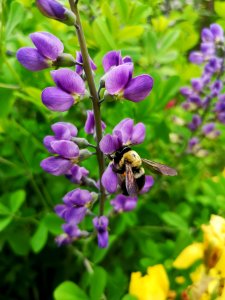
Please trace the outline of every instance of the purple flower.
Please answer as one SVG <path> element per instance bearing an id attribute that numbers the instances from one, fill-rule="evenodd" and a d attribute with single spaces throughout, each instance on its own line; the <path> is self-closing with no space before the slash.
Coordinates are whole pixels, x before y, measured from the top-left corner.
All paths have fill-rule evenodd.
<path id="1" fill-rule="evenodd" d="M 221 70 L 222 63 L 222 59 L 217 57 L 213 57 L 211 58 L 210 58 L 208 62 L 205 66 L 205 69 L 204 69 L 206 73 L 209 73 L 213 74 Z"/>
<path id="2" fill-rule="evenodd" d="M 221 80 L 217 80 L 211 85 L 210 89 L 211 87 L 211 97 L 215 97 L 219 96 L 221 89 L 222 91 L 223 86 L 223 82 Z"/>
<path id="3" fill-rule="evenodd" d="M 78 102 L 85 93 L 85 86 L 84 82 L 80 76 L 76 72 L 66 68 L 64 68 L 51 72 L 52 77 L 57 87 L 48 87 L 43 90 L 42 95 L 42 101 L 45 106 L 51 110 L 56 111 L 67 111 L 74 103 Z"/>
<path id="4" fill-rule="evenodd" d="M 154 183 L 154 178 L 152 176 L 146 175 L 145 178 L 145 182 L 144 186 L 139 193 L 139 194 L 143 194 L 148 192 L 150 190 Z"/>
<path id="5" fill-rule="evenodd" d="M 60 246 L 70 244 L 78 239 L 82 237 L 86 237 L 90 234 L 86 231 L 83 231 L 78 228 L 77 224 L 73 223 L 67 223 L 62 225 L 62 230 L 63 228 L 64 233 L 56 237 L 55 240 L 58 246 Z"/>
<path id="6" fill-rule="evenodd" d="M 145 74 L 132 78 L 133 68 L 133 63 L 126 63 L 113 68 L 107 73 L 105 80 L 105 85 L 107 92 L 111 95 L 115 95 L 119 99 L 124 98 L 130 100 L 134 102 L 138 102 L 145 99 L 149 94 L 152 89 L 153 85 L 153 80 L 151 76 Z"/>
<path id="7" fill-rule="evenodd" d="M 205 124 L 202 129 L 202 133 L 207 137 L 211 139 L 215 139 L 216 138 L 220 135 L 220 131 L 215 129 L 215 123 L 207 123 L 209 124 Z"/>
<path id="8" fill-rule="evenodd" d="M 195 64 L 202 64 L 204 61 L 204 57 L 202 53 L 198 51 L 194 51 L 190 53 L 189 57 L 189 61 Z"/>
<path id="9" fill-rule="evenodd" d="M 107 72 L 114 67 L 118 66 L 125 63 L 131 63 L 132 61 L 132 59 L 128 56 L 127 56 L 123 58 L 121 54 L 121 51 L 112 50 L 112 51 L 107 52 L 103 58 L 103 62 L 102 60 L 103 66 L 105 73 Z"/>
<path id="10" fill-rule="evenodd" d="M 213 42 L 214 38 L 212 33 L 210 29 L 206 28 L 204 28 L 201 33 L 201 37 L 203 42 Z"/>
<path id="11" fill-rule="evenodd" d="M 88 176 L 89 172 L 86 168 L 82 167 L 81 167 L 78 165 L 74 165 L 69 171 L 66 175 L 67 178 L 72 182 L 76 184 L 82 184 L 83 180 Z"/>
<path id="12" fill-rule="evenodd" d="M 194 152 L 195 148 L 199 146 L 199 139 L 196 137 L 194 137 L 190 139 L 188 143 L 188 152 Z"/>
<path id="13" fill-rule="evenodd" d="M 58 2 L 54 0 L 36 0 L 36 4 L 42 14 L 48 17 L 59 21 L 69 25 L 74 25 L 75 21 L 75 17 L 73 13 L 72 12 L 68 10 Z"/>
<path id="14" fill-rule="evenodd" d="M 119 213 L 127 211 L 131 211 L 132 210 L 136 207 L 137 203 L 137 197 L 133 197 L 122 195 L 124 194 L 120 194 L 116 196 L 115 199 L 111 200 L 110 204 L 114 207 L 115 212 Z"/>
<path id="15" fill-rule="evenodd" d="M 210 30 L 214 38 L 215 42 L 223 42 L 224 40 L 224 32 L 221 26 L 217 24 L 211 24 L 210 26 Z"/>
<path id="16" fill-rule="evenodd" d="M 53 175 L 58 176 L 66 174 L 72 167 L 73 165 L 72 161 L 58 156 L 59 157 L 49 157 L 43 160 L 42 160 L 40 165 L 44 171 L 45 171 Z"/>
<path id="17" fill-rule="evenodd" d="M 192 120 L 188 125 L 188 128 L 192 131 L 194 131 L 201 125 L 202 121 L 200 116 L 198 115 L 193 115 Z"/>
<path id="18" fill-rule="evenodd" d="M 99 248 L 106 248 L 108 245 L 108 224 L 109 222 L 107 217 L 105 216 L 101 216 L 99 217 L 95 217 L 93 220 L 93 224 L 96 230 L 97 230 L 98 244 Z"/>
<path id="19" fill-rule="evenodd" d="M 86 120 L 84 129 L 87 134 L 95 134 L 96 129 L 95 128 L 95 122 L 94 115 L 93 111 L 89 110 L 87 110 L 87 118 Z M 102 120 L 101 122 L 101 126 L 103 131 L 105 130 L 106 126 L 106 125 Z"/>
<path id="20" fill-rule="evenodd" d="M 113 163 L 110 163 L 105 170 L 101 179 L 102 184 L 105 188 L 107 191 L 107 192 L 111 194 L 116 192 L 119 182 L 117 174 L 115 173 L 113 169 L 114 167 Z"/>
<path id="21" fill-rule="evenodd" d="M 81 63 L 79 64 L 83 64 L 83 60 L 82 56 L 81 51 L 77 51 L 76 54 L 76 62 Z M 77 74 L 82 75 L 83 71 L 83 67 L 81 65 L 77 64 L 76 66 L 76 70 L 75 68 Z M 93 60 L 89 57 L 89 62 L 92 70 L 95 71 L 97 68 Z"/>
<path id="22" fill-rule="evenodd" d="M 57 122 L 51 126 L 53 133 L 54 131 L 55 136 L 46 136 L 43 141 L 43 143 L 47 150 L 51 153 L 56 153 L 52 146 L 51 147 L 52 142 L 59 140 L 70 140 L 77 135 L 77 129 L 73 124 L 65 122 Z"/>
<path id="23" fill-rule="evenodd" d="M 58 57 L 63 53 L 64 47 L 62 43 L 58 38 L 51 34 L 47 32 L 38 32 L 30 34 L 30 37 L 32 41 L 36 48 L 24 47 L 18 50 L 16 55 L 19 62 L 26 68 L 31 71 L 38 71 L 47 68 L 51 67 Z"/>
<path id="24" fill-rule="evenodd" d="M 191 80 L 192 87 L 196 92 L 200 92 L 203 88 L 204 86 L 203 82 L 201 78 L 195 78 Z"/>
<path id="25" fill-rule="evenodd" d="M 88 209 L 92 203 L 93 199 L 94 196 L 88 191 L 87 190 L 75 189 L 66 194 L 63 199 L 64 204 L 58 205 L 55 207 L 55 211 L 58 216 L 64 219 L 67 223 L 72 222 L 76 224 L 80 223 L 82 221 L 86 214 Z"/>
<path id="26" fill-rule="evenodd" d="M 134 126 L 134 121 L 131 119 L 127 118 L 123 120 L 113 129 L 113 133 L 112 135 L 108 134 L 103 137 L 100 143 L 100 147 L 101 151 L 105 154 L 110 154 L 116 151 L 122 147 L 122 146 L 139 144 L 143 142 L 145 137 L 145 127 L 143 123 L 139 123 L 135 125 Z"/>

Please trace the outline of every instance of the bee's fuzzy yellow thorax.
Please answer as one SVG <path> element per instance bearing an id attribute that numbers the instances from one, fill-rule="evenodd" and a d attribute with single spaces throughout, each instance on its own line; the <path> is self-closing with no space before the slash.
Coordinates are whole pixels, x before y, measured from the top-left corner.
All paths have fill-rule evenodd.
<path id="1" fill-rule="evenodd" d="M 127 162 L 133 166 L 131 167 L 140 167 L 142 165 L 142 161 L 140 157 L 136 151 L 131 150 L 131 151 L 126 152 L 121 159 L 120 163 L 118 164 L 121 166 L 123 166 L 125 162 Z"/>

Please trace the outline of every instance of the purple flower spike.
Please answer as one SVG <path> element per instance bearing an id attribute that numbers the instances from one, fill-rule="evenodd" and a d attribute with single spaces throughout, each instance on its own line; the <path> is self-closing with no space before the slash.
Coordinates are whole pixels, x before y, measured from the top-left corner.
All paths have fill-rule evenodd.
<path id="1" fill-rule="evenodd" d="M 76 54 L 76 62 L 81 63 L 79 64 L 83 64 L 83 60 L 82 56 L 81 51 L 77 51 Z M 94 71 L 98 68 L 97 67 L 94 62 L 89 55 L 89 62 L 92 70 Z M 82 66 L 77 64 L 76 67 L 76 69 L 75 70 L 77 74 L 82 75 L 83 71 L 83 67 Z"/>
<path id="2" fill-rule="evenodd" d="M 66 174 L 71 168 L 73 164 L 72 163 L 71 161 L 60 157 L 49 157 L 43 160 L 42 160 L 40 165 L 43 169 L 45 171 L 53 175 L 58 176 Z"/>
<path id="3" fill-rule="evenodd" d="M 56 37 L 53 35 L 47 32 L 36 32 L 29 35 L 33 43 L 36 47 L 40 54 L 49 59 L 54 61 L 55 60 L 56 60 L 59 55 L 63 53 L 64 47 L 63 43 Z"/>
<path id="4" fill-rule="evenodd" d="M 72 94 L 76 96 L 79 95 L 83 95 L 85 92 L 85 84 L 81 77 L 74 71 L 71 70 L 66 68 L 64 68 L 54 71 L 51 72 L 52 77 L 57 86 L 57 87 L 70 94 Z"/>
<path id="5" fill-rule="evenodd" d="M 34 48 L 28 47 L 23 47 L 18 50 L 16 56 L 18 61 L 27 69 L 31 71 L 39 71 L 48 68 L 52 65 L 52 62 L 50 61 L 40 54 L 38 50 Z"/>
<path id="6" fill-rule="evenodd" d="M 116 51 L 115 50 L 108 52 L 103 58 L 103 62 L 102 60 L 103 66 L 105 73 L 107 72 L 113 67 L 121 65 L 123 62 L 121 54 L 121 51 Z"/>
<path id="7" fill-rule="evenodd" d="M 75 101 L 73 97 L 69 94 L 57 87 L 48 87 L 43 90 L 42 95 L 41 94 L 43 104 L 48 108 L 53 111 L 57 111 L 61 112 L 69 110 L 71 108 Z"/>
<path id="8" fill-rule="evenodd" d="M 86 120 L 84 129 L 87 134 L 95 134 L 95 124 L 94 115 L 93 111 L 89 110 L 87 110 L 87 120 Z M 101 122 L 101 126 L 103 131 L 105 130 L 106 126 L 104 122 L 102 120 Z"/>
<path id="9" fill-rule="evenodd" d="M 103 216 L 99 217 L 97 217 L 93 219 L 93 224 L 95 228 L 97 231 L 98 240 L 98 244 L 99 248 L 106 248 L 108 245 L 108 224 L 109 222 L 107 217 Z"/>
<path id="10" fill-rule="evenodd" d="M 101 180 L 102 184 L 107 191 L 107 192 L 111 194 L 116 192 L 118 184 L 118 179 L 117 175 L 113 170 L 113 165 L 112 163 L 108 165 L 108 166 L 104 172 Z"/>
<path id="11" fill-rule="evenodd" d="M 152 176 L 146 175 L 145 178 L 145 182 L 144 186 L 139 193 L 142 194 L 147 193 L 151 188 L 154 184 L 154 178 Z"/>
<path id="12" fill-rule="evenodd" d="M 191 80 L 191 83 L 194 90 L 198 92 L 202 90 L 203 88 L 203 81 L 199 78 L 195 78 Z"/>
<path id="13" fill-rule="evenodd" d="M 133 197 L 127 196 L 120 194 L 118 195 L 117 195 L 115 199 L 113 199 L 110 203 L 114 208 L 114 210 L 118 213 L 124 212 L 126 211 L 130 211 L 134 209 L 136 207 L 137 203 L 137 197 Z"/>
<path id="14" fill-rule="evenodd" d="M 51 142 L 51 147 L 55 153 L 65 158 L 77 158 L 79 155 L 79 148 L 74 142 L 66 140 L 57 140 L 59 141 L 55 141 Z"/>

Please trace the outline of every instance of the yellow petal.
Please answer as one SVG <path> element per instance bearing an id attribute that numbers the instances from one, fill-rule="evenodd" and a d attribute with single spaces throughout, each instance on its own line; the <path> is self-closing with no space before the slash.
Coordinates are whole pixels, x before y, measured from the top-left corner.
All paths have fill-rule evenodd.
<path id="1" fill-rule="evenodd" d="M 163 265 L 159 264 L 152 267 L 150 267 L 147 269 L 147 273 L 149 274 L 151 278 L 158 282 L 158 284 L 167 296 L 169 289 L 169 280 L 167 274 Z"/>
<path id="2" fill-rule="evenodd" d="M 178 256 L 173 263 L 173 266 L 178 269 L 185 269 L 189 267 L 195 262 L 198 260 L 203 258 L 203 244 L 201 243 L 193 243 L 185 248 Z"/>

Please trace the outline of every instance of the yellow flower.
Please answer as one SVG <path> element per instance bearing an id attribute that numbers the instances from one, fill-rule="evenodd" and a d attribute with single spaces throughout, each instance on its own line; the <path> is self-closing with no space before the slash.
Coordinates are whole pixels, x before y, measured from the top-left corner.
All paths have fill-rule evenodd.
<path id="1" fill-rule="evenodd" d="M 169 282 L 167 274 L 163 266 L 159 264 L 154 266 L 147 269 L 147 274 L 143 276 L 140 272 L 136 272 L 131 274 L 131 279 L 130 283 L 129 292 L 131 295 L 136 296 L 138 300 L 166 300 L 169 292 Z"/>
<path id="2" fill-rule="evenodd" d="M 216 265 L 220 258 L 222 254 L 225 244 L 225 219 L 221 217 L 216 215 L 212 215 L 210 220 L 210 224 L 208 225 L 202 225 L 202 229 L 204 234 L 204 246 L 205 252 L 204 250 L 205 262 L 207 266 L 207 267 L 212 268 Z"/>
<path id="3" fill-rule="evenodd" d="M 175 260 L 173 263 L 173 266 L 178 269 L 185 269 L 189 267 L 196 261 L 203 258 L 203 244 L 201 243 L 193 243 L 185 248 L 179 255 Z"/>

